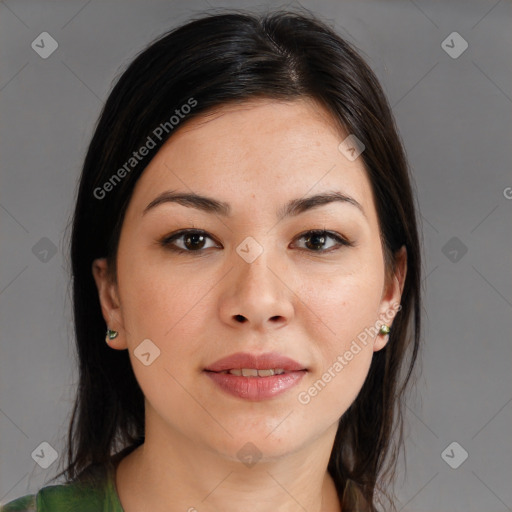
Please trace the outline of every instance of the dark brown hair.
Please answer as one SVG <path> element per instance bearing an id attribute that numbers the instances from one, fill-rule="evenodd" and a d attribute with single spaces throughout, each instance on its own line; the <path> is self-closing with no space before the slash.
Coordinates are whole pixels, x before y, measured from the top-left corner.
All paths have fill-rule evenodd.
<path id="1" fill-rule="evenodd" d="M 106 329 L 92 272 L 92 261 L 106 256 L 114 279 L 118 241 L 126 209 L 138 179 L 151 159 L 174 131 L 170 117 L 193 99 L 194 108 L 181 110 L 180 127 L 200 115 L 229 103 L 238 103 L 259 97 L 287 101 L 308 97 L 323 106 L 347 133 L 355 135 L 366 147 L 361 156 L 372 186 L 388 273 L 393 272 L 394 254 L 404 245 L 407 250 L 407 273 L 401 302 L 402 308 L 395 319 L 389 341 L 385 348 L 374 353 L 368 376 L 358 396 L 340 420 L 328 468 L 341 495 L 347 478 L 356 481 L 373 508 L 382 496 L 393 503 L 390 487 L 394 480 L 398 454 L 403 444 L 403 414 L 404 400 L 420 344 L 420 253 L 416 214 L 407 163 L 390 108 L 376 77 L 355 49 L 323 22 L 308 12 L 275 12 L 259 15 L 237 11 L 220 14 L 207 14 L 165 34 L 152 43 L 133 60 L 118 80 L 104 105 L 84 162 L 73 220 L 71 246 L 74 316 L 79 367 L 79 383 L 68 435 L 68 461 L 63 473 L 69 481 L 79 480 L 88 466 L 107 464 L 112 454 L 144 443 L 144 396 L 134 376 L 127 351 L 111 350 L 104 341 Z M 113 184 L 112 177 L 159 126 L 167 127 L 144 158 Z M 111 185 L 106 200 L 99 191 L 110 180 Z"/>

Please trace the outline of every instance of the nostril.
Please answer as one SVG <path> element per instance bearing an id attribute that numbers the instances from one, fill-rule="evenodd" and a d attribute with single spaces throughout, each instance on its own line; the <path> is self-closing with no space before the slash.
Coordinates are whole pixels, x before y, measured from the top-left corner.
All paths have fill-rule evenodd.
<path id="1" fill-rule="evenodd" d="M 236 314 L 235 319 L 241 323 L 245 322 L 246 321 L 245 317 L 244 317 L 241 315 L 237 315 Z"/>

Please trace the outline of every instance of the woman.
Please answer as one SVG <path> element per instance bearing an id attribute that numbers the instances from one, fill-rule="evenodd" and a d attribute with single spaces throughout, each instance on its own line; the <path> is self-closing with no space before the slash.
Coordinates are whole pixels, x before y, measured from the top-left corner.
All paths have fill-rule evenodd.
<path id="1" fill-rule="evenodd" d="M 237 12 L 204 16 L 164 35 L 137 56 L 118 81 L 105 104 L 84 163 L 73 222 L 72 257 L 75 326 L 81 376 L 68 441 L 67 484 L 49 486 L 6 505 L 3 510 L 234 511 L 305 510 L 312 512 L 394 510 L 392 487 L 402 436 L 402 404 L 420 344 L 420 256 L 414 203 L 405 157 L 388 103 L 374 74 L 352 47 L 313 15 L 280 12 L 260 16 Z"/>

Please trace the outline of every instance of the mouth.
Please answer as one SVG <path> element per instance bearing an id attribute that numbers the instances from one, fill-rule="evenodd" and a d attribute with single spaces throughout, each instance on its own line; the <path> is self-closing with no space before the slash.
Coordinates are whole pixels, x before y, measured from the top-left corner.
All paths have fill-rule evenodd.
<path id="1" fill-rule="evenodd" d="M 278 353 L 253 354 L 249 353 L 235 353 L 221 359 L 204 369 L 205 374 L 224 392 L 240 399 L 255 401 L 259 401 L 272 399 L 284 393 L 297 385 L 308 371 L 305 366 L 290 358 Z"/>
<path id="2" fill-rule="evenodd" d="M 258 354 L 245 353 L 241 352 L 232 354 L 219 360 L 205 368 L 205 371 L 228 374 L 247 377 L 267 377 L 300 371 L 307 371 L 308 369 L 302 364 L 286 356 L 273 352 Z"/>
<path id="3" fill-rule="evenodd" d="M 232 368 L 234 369 L 218 371 L 220 372 L 214 372 L 212 373 L 229 374 L 238 376 L 249 377 L 269 377 L 271 376 L 292 373 L 281 368 L 261 369 Z M 210 371 L 209 369 L 204 371 Z"/>
<path id="4" fill-rule="evenodd" d="M 272 369 L 243 369 L 234 368 L 229 370 L 224 370 L 216 372 L 207 370 L 204 372 L 217 387 L 221 391 L 239 399 L 254 401 L 261 401 L 273 399 L 285 393 L 292 388 L 298 385 L 307 372 L 307 370 L 286 371 L 280 368 Z"/>

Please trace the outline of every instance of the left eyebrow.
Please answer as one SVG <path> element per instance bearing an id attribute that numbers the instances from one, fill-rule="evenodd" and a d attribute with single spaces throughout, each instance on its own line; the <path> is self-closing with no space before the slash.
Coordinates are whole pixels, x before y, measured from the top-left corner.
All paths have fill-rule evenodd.
<path id="1" fill-rule="evenodd" d="M 207 213 L 217 214 L 226 217 L 230 217 L 232 213 L 231 204 L 205 196 L 192 193 L 180 193 L 173 191 L 165 191 L 150 202 L 145 208 L 142 214 L 143 216 L 150 210 L 161 204 L 169 202 L 181 204 L 183 206 L 198 209 Z M 293 199 L 279 209 L 276 214 L 279 220 L 289 216 L 296 216 L 308 210 L 315 208 L 334 202 L 340 202 L 354 205 L 366 218 L 366 214 L 361 204 L 351 197 L 338 191 L 334 191 L 301 198 Z"/>
<path id="2" fill-rule="evenodd" d="M 355 206 L 366 218 L 366 214 L 361 204 L 353 198 L 347 195 L 337 191 L 332 192 L 327 192 L 303 198 L 300 198 L 289 201 L 285 206 L 278 210 L 277 215 L 280 220 L 288 216 L 295 216 L 305 211 L 334 202 L 346 203 Z"/>

